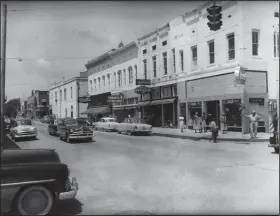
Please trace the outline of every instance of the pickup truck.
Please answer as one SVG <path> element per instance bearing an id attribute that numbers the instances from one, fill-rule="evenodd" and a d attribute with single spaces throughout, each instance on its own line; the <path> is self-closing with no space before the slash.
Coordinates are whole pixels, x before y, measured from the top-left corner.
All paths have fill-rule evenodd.
<path id="1" fill-rule="evenodd" d="M 5 149 L 1 151 L 1 213 L 8 213 L 12 211 L 17 211 L 17 215 L 48 215 L 52 210 L 56 200 L 74 199 L 78 190 L 78 184 L 75 177 L 70 178 L 70 171 L 67 165 L 62 163 L 59 156 L 55 150 L 49 149 L 27 149 L 5 150 Z"/>

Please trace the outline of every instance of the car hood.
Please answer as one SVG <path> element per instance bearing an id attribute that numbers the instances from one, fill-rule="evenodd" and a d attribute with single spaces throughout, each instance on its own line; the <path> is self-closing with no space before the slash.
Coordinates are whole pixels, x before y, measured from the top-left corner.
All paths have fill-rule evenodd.
<path id="1" fill-rule="evenodd" d="M 89 127 L 84 125 L 70 125 L 66 128 L 71 129 L 74 131 L 91 131 Z"/>
<path id="2" fill-rule="evenodd" d="M 15 127 L 16 130 L 21 131 L 33 131 L 35 127 L 34 126 L 26 125 L 22 125 Z"/>
<path id="3" fill-rule="evenodd" d="M 57 153 L 54 149 L 18 149 L 14 150 L 3 150 L 1 154 L 1 165 L 20 164 L 37 163 L 35 164 L 48 162 L 52 163 L 54 162 L 56 163 L 60 163 L 60 159 L 58 154 Z"/>
<path id="4" fill-rule="evenodd" d="M 147 124 L 136 123 L 135 125 L 134 123 L 135 126 L 140 127 L 151 127 L 151 125 Z"/>

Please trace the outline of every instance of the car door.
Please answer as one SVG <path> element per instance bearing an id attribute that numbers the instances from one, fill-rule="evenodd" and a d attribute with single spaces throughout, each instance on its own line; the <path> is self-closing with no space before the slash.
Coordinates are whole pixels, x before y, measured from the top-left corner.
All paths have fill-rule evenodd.
<path id="1" fill-rule="evenodd" d="M 122 123 L 119 124 L 119 126 L 122 132 L 126 132 L 126 129 L 127 119 L 128 118 L 124 119 Z"/>
<path id="2" fill-rule="evenodd" d="M 63 137 L 64 123 L 64 122 L 65 121 L 61 120 L 59 121 L 58 122 L 57 127 L 59 136 L 62 137 Z"/>

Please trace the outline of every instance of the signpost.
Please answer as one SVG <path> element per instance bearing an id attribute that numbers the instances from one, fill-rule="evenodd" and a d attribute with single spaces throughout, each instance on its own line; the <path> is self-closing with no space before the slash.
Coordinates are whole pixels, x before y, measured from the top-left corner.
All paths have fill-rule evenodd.
<path id="1" fill-rule="evenodd" d="M 136 79 L 136 85 L 151 85 L 151 80 L 147 79 Z"/>
<path id="2" fill-rule="evenodd" d="M 90 103 L 91 101 L 91 100 L 89 96 L 84 96 L 82 97 L 78 97 L 78 103 Z"/>

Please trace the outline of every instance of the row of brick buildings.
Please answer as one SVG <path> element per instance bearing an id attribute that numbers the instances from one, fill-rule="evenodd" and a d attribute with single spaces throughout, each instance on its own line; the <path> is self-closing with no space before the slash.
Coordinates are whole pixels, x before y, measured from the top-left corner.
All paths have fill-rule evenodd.
<path id="1" fill-rule="evenodd" d="M 212 3 L 208 2 L 195 10 L 184 14 L 172 20 L 163 26 L 149 33 L 126 45 L 121 44 L 118 48 L 108 51 L 88 62 L 85 66 L 87 70 L 87 90 L 90 100 L 86 107 L 80 108 L 80 113 L 86 115 L 113 115 L 121 122 L 128 114 L 146 119 L 154 126 L 160 126 L 168 120 L 176 124 L 179 116 L 185 116 L 187 126 L 192 127 L 192 117 L 197 111 L 200 115 L 211 113 L 218 121 L 223 112 L 228 116 L 228 130 L 248 132 L 249 124 L 242 115 L 238 104 L 243 104 L 245 108 L 243 114 L 247 114 L 255 109 L 261 116 L 259 131 L 268 131 L 268 101 L 277 99 L 276 90 L 279 86 L 279 14 L 277 2 L 222 1 L 218 3 L 222 6 L 223 24 L 220 30 L 213 32 L 207 27 L 207 9 Z M 136 84 L 136 79 L 150 80 L 150 92 L 140 95 L 135 92 Z M 124 100 L 120 103 L 108 104 L 107 100 L 111 95 L 123 94 Z M 53 93 L 49 96 L 53 108 L 55 103 Z"/>

